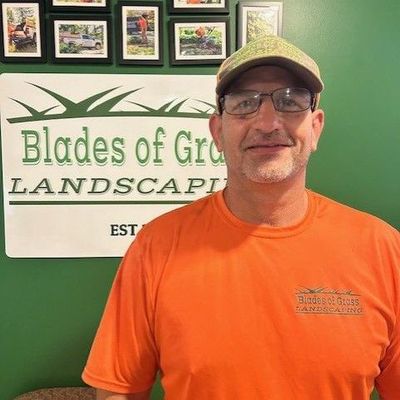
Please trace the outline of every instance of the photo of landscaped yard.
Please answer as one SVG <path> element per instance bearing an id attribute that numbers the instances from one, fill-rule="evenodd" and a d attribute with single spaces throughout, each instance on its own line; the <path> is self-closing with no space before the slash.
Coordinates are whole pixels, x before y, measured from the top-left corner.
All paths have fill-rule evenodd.
<path id="1" fill-rule="evenodd" d="M 222 39 L 222 32 L 220 28 L 214 25 L 193 25 L 195 24 L 179 27 L 179 53 L 184 56 L 213 55 L 221 55 L 223 46 Z"/>

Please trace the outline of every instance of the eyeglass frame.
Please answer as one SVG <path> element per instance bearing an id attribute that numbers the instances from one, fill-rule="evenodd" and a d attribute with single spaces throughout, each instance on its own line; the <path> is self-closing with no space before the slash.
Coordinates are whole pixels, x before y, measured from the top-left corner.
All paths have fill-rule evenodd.
<path id="1" fill-rule="evenodd" d="M 247 91 L 256 93 L 259 97 L 259 102 L 258 106 L 255 111 L 243 114 L 232 114 L 228 112 L 226 114 L 239 116 L 242 115 L 249 115 L 258 112 L 262 104 L 262 97 L 271 97 L 271 101 L 275 110 L 275 111 L 285 113 L 294 113 L 303 112 L 309 109 L 313 112 L 316 108 L 317 99 L 317 95 L 313 92 L 307 88 L 303 87 L 284 87 L 282 88 L 278 88 L 269 92 L 261 92 L 254 90 L 249 90 Z M 273 100 L 272 96 L 274 92 L 278 90 L 282 90 L 283 89 L 305 89 L 310 93 L 311 97 L 311 101 L 310 106 L 303 110 L 293 111 L 282 111 L 276 110 Z M 217 105 L 219 114 L 221 115 L 225 109 L 224 106 L 224 97 L 229 94 L 234 92 L 225 93 L 218 97 Z M 245 91 L 247 90 L 242 90 Z"/>

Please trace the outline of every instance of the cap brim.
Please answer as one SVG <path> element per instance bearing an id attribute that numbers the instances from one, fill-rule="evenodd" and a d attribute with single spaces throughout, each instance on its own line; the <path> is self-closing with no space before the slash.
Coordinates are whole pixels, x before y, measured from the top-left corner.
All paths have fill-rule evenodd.
<path id="1" fill-rule="evenodd" d="M 244 63 L 225 75 L 218 83 L 216 87 L 216 91 L 217 95 L 222 95 L 230 85 L 240 74 L 253 67 L 264 65 L 269 65 L 280 66 L 292 72 L 297 77 L 303 81 L 308 89 L 309 89 L 314 93 L 321 93 L 324 87 L 323 82 L 309 70 L 302 65 L 290 59 L 280 56 L 269 56 L 265 57 L 256 58 Z"/>

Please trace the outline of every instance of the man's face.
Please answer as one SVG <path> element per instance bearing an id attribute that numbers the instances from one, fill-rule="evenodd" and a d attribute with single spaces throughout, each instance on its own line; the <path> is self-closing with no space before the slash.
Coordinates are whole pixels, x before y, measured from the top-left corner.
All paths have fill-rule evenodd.
<path id="1" fill-rule="evenodd" d="M 323 127 L 324 114 L 321 110 L 290 113 L 276 112 L 269 96 L 264 98 L 259 110 L 253 114 L 241 116 L 228 114 L 224 111 L 221 116 L 213 115 L 210 120 L 210 130 L 219 151 L 223 151 L 228 170 L 228 178 L 230 182 L 248 180 L 257 183 L 274 183 L 298 177 L 304 180 L 306 167 L 311 153 L 316 150 L 318 141 Z M 279 88 L 296 87 L 304 87 L 297 78 L 288 71 L 282 68 L 273 66 L 259 66 L 242 73 L 230 88 L 229 93 L 238 90 L 252 90 L 267 93 Z"/>

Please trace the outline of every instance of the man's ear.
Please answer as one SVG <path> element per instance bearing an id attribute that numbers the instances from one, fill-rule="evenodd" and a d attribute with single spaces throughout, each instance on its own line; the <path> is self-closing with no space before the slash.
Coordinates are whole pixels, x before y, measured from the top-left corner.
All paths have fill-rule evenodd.
<path id="1" fill-rule="evenodd" d="M 312 150 L 313 152 L 317 150 L 319 140 L 321 136 L 323 130 L 324 124 L 324 111 L 320 109 L 316 109 L 312 114 L 312 133 L 313 137 L 312 144 Z"/>
<path id="2" fill-rule="evenodd" d="M 221 152 L 223 151 L 222 132 L 222 116 L 215 113 L 210 116 L 209 123 L 209 129 L 218 151 Z"/>

